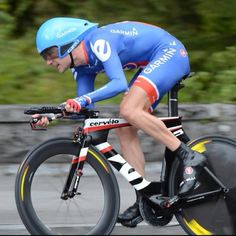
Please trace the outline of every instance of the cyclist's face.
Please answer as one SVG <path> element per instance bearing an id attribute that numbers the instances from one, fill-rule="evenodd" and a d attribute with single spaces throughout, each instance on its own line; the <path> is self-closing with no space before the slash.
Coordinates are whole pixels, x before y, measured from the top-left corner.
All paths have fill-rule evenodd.
<path id="1" fill-rule="evenodd" d="M 70 66 L 70 60 L 69 56 L 67 56 L 63 58 L 59 58 L 58 56 L 58 52 L 57 47 L 51 47 L 42 52 L 41 55 L 47 63 L 47 65 L 49 65 L 55 68 L 61 73 L 62 73 L 67 70 Z"/>

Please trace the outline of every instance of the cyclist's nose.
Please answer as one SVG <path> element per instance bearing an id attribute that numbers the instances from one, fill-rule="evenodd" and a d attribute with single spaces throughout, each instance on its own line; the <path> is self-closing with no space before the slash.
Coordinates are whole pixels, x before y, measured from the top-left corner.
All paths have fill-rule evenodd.
<path id="1" fill-rule="evenodd" d="M 47 64 L 48 65 L 52 65 L 53 61 L 52 59 L 47 58 L 46 62 Z"/>

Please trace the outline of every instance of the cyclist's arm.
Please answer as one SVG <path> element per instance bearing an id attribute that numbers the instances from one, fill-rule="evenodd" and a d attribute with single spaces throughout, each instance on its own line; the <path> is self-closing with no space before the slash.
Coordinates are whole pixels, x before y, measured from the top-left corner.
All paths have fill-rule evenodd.
<path id="1" fill-rule="evenodd" d="M 94 91 L 87 94 L 88 97 L 91 98 L 92 102 L 95 102 L 107 99 L 117 95 L 120 93 L 127 91 L 128 87 L 127 82 L 122 66 L 120 59 L 118 54 L 124 49 L 124 45 L 119 38 L 113 35 L 105 34 L 102 33 L 90 40 L 90 46 L 92 51 L 98 60 L 102 62 L 105 72 L 109 80 L 109 82 L 100 88 Z"/>
<path id="2" fill-rule="evenodd" d="M 100 88 L 94 91 L 87 94 L 91 99 L 93 103 L 94 102 L 95 102 L 107 99 L 117 95 L 120 93 L 127 91 L 128 87 L 127 82 L 120 60 L 118 56 L 113 54 L 112 58 L 103 63 L 104 69 L 107 76 L 110 81 L 106 84 Z"/>
<path id="3" fill-rule="evenodd" d="M 86 93 L 70 102 L 77 106 L 77 111 L 80 108 L 96 102 L 110 98 L 128 90 L 128 86 L 127 82 L 122 66 L 118 53 L 123 50 L 123 44 L 118 42 L 119 39 L 115 37 L 111 38 L 105 34 L 99 34 L 90 41 L 91 50 L 94 55 L 102 64 L 105 72 L 109 80 L 109 82 L 100 88 L 92 92 Z"/>
<path id="4" fill-rule="evenodd" d="M 122 92 L 123 92 L 127 91 L 128 87 L 126 79 L 119 59 L 118 56 L 117 56 L 104 65 L 104 68 L 107 75 L 110 80 L 107 84 L 96 90 L 92 92 L 86 93 L 84 93 L 87 89 L 89 79 L 87 80 L 86 81 L 86 77 L 78 77 L 77 81 L 79 90 L 78 94 L 82 94 L 82 95 L 74 99 L 68 99 L 66 103 L 67 103 L 67 108 L 68 106 L 77 112 L 83 107 L 86 107 L 93 108 L 93 104 L 96 102 L 110 98 Z"/>
<path id="5" fill-rule="evenodd" d="M 76 87 L 77 85 L 76 92 L 77 96 L 79 97 L 83 95 L 87 94 L 90 92 L 94 91 L 94 83 L 96 76 L 96 74 L 92 73 L 87 73 L 80 70 L 72 69 L 73 76 L 76 82 Z M 93 103 L 92 102 L 89 106 L 89 108 L 91 108 L 93 107 Z"/>

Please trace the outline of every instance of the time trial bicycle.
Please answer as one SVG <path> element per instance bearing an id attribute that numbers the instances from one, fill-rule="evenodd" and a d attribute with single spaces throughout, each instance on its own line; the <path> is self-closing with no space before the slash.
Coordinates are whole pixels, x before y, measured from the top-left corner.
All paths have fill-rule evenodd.
<path id="1" fill-rule="evenodd" d="M 183 87 L 183 80 L 174 86 L 168 94 L 168 117 L 160 118 L 172 133 L 183 142 L 187 143 L 192 149 L 204 154 L 207 158 L 207 164 L 204 168 L 193 191 L 184 197 L 178 197 L 177 193 L 181 180 L 182 167 L 178 160 L 167 147 L 164 152 L 160 180 L 156 181 L 149 181 L 138 173 L 108 142 L 109 130 L 129 126 L 128 122 L 121 118 L 100 118 L 99 111 L 84 109 L 78 114 L 65 113 L 60 107 L 34 107 L 26 110 L 24 114 L 40 114 L 48 116 L 50 121 L 62 118 L 77 119 L 82 122 L 75 131 L 73 137 L 69 138 L 57 137 L 41 143 L 28 152 L 18 170 L 15 187 L 15 196 L 18 212 L 27 230 L 34 235 L 77 234 L 81 235 L 88 234 L 102 235 L 111 233 L 116 223 L 120 208 L 120 190 L 114 170 L 116 170 L 140 193 L 139 208 L 142 216 L 146 222 L 154 226 L 163 226 L 169 223 L 174 215 L 187 234 L 204 235 L 219 234 L 223 235 L 236 233 L 236 179 L 234 175 L 236 168 L 236 142 L 232 139 L 217 135 L 210 135 L 191 140 L 186 133 L 182 124 L 181 118 L 178 114 L 178 90 Z M 38 119 L 33 117 L 30 121 L 31 129 L 36 129 L 35 124 Z"/>

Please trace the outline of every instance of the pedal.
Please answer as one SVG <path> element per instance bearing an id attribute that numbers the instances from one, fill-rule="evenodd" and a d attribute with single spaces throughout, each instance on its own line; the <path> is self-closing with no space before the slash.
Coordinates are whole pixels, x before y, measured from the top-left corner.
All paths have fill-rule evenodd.
<path id="1" fill-rule="evenodd" d="M 171 198 L 170 197 L 168 201 L 167 199 L 167 201 L 163 203 L 163 205 L 165 208 L 169 208 L 176 204 L 179 200 L 179 198 L 177 195 L 175 196 Z"/>
<path id="2" fill-rule="evenodd" d="M 135 218 L 129 221 L 121 221 L 120 223 L 124 226 L 132 228 L 136 227 L 139 223 L 143 221 L 143 219 L 141 215 L 139 216 L 138 216 Z"/>
<path id="3" fill-rule="evenodd" d="M 159 206 L 160 208 L 164 210 L 165 209 L 171 208 L 172 206 L 178 202 L 179 198 L 177 195 L 171 198 L 162 196 L 163 195 L 154 195 L 149 198 L 154 204 Z"/>

